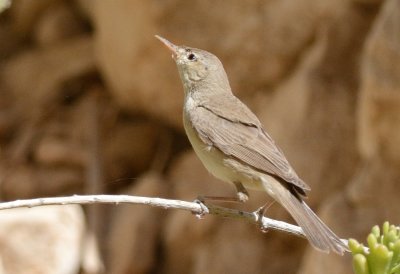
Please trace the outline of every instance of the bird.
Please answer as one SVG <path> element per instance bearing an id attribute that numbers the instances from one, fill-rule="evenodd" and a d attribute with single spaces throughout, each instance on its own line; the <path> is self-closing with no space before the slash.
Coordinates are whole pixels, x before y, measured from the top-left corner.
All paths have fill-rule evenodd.
<path id="1" fill-rule="evenodd" d="M 184 88 L 183 123 L 186 134 L 195 152 L 207 170 L 218 179 L 233 184 L 237 191 L 237 200 L 243 202 L 247 201 L 249 196 L 247 189 L 264 191 L 288 211 L 293 218 L 302 229 L 306 237 L 313 247 L 320 251 L 328 253 L 332 251 L 341 255 L 349 249 L 346 245 L 312 210 L 304 201 L 310 188 L 297 174 L 286 158 L 281 150 L 267 132 L 255 114 L 233 94 L 228 78 L 222 63 L 214 54 L 203 50 L 186 46 L 179 46 L 158 35 L 154 36 L 163 43 L 172 53 L 172 57 L 175 61 Z"/>

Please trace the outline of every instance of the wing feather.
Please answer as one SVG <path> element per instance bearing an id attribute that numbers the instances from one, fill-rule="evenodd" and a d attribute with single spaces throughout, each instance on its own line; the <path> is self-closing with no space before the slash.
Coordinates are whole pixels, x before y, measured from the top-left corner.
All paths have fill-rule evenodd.
<path id="1" fill-rule="evenodd" d="M 231 95 L 210 100 L 206 98 L 198 102 L 197 106 L 190 111 L 189 115 L 192 125 L 199 135 L 202 141 L 217 148 L 226 154 L 230 155 L 260 171 L 264 172 L 270 175 L 278 177 L 304 191 L 311 188 L 300 179 L 285 157 L 282 152 L 275 144 L 271 137 L 265 132 L 256 116 L 239 100 L 235 97 Z M 224 111 L 221 110 L 221 104 L 224 104 Z"/>

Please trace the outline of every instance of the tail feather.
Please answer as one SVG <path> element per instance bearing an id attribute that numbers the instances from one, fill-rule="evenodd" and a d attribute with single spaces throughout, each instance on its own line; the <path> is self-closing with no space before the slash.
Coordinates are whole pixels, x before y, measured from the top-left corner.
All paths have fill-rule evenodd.
<path id="1" fill-rule="evenodd" d="M 348 251 L 348 248 L 335 233 L 330 230 L 322 221 L 308 206 L 305 202 L 291 194 L 290 191 L 281 184 L 276 183 L 268 184 L 264 181 L 264 186 L 269 193 L 287 210 L 302 229 L 310 243 L 318 250 L 329 253 L 331 250 L 341 255 L 346 251 Z"/>

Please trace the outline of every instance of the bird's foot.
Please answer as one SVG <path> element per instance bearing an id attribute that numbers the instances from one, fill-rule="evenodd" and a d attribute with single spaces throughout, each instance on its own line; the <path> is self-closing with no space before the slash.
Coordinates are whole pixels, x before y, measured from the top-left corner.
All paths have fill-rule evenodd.
<path id="1" fill-rule="evenodd" d="M 237 192 L 237 200 L 242 203 L 243 203 L 247 202 L 249 198 L 249 194 L 245 187 L 244 187 L 242 183 L 238 182 L 233 182 L 234 186 L 235 185 Z"/>
<path id="2" fill-rule="evenodd" d="M 194 202 L 200 205 L 201 211 L 197 213 L 195 213 L 196 218 L 201 219 L 203 219 L 206 214 L 209 214 L 209 210 L 207 206 L 205 205 L 203 197 L 201 197 L 199 196 Z"/>
<path id="3" fill-rule="evenodd" d="M 248 193 L 246 192 L 237 192 L 237 202 L 244 203 L 248 201 L 249 197 Z"/>
<path id="4" fill-rule="evenodd" d="M 268 226 L 263 222 L 263 218 L 266 212 L 274 202 L 270 202 L 265 204 L 261 207 L 256 210 L 255 212 L 257 216 L 257 223 L 261 231 L 261 232 L 266 233 L 268 232 Z"/>

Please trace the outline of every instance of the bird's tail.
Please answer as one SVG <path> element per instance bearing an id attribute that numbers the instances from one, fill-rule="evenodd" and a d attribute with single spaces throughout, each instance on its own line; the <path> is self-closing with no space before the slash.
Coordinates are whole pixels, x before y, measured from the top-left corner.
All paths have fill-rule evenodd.
<path id="1" fill-rule="evenodd" d="M 348 251 L 347 245 L 325 225 L 322 221 L 308 206 L 305 202 L 295 196 L 285 187 L 281 184 L 276 183 L 270 184 L 264 181 L 263 183 L 264 187 L 273 197 L 276 200 L 287 210 L 302 229 L 312 246 L 321 251 L 329 253 L 331 250 L 341 255 L 346 251 Z"/>

